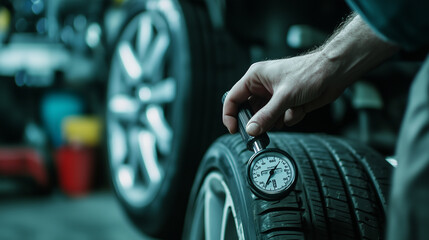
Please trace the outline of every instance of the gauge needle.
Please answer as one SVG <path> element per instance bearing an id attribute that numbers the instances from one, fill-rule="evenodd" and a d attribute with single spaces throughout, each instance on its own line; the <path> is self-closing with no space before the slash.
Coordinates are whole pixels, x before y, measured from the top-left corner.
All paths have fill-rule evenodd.
<path id="1" fill-rule="evenodd" d="M 270 170 L 269 174 L 270 174 L 266 182 L 265 187 L 266 188 L 271 178 L 274 174 L 276 169 L 278 166 L 280 162 L 278 162 L 276 166 L 272 169 Z"/>

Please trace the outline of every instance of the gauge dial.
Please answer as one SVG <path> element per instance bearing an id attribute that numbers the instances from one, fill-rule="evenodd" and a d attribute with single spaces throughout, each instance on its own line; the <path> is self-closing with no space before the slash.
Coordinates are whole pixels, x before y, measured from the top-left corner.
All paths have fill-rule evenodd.
<path id="1" fill-rule="evenodd" d="M 266 149 L 255 154 L 251 159 L 248 166 L 248 179 L 254 193 L 263 198 L 270 199 L 274 199 L 286 196 L 296 181 L 296 167 L 291 156 L 284 152 L 276 149 Z"/>

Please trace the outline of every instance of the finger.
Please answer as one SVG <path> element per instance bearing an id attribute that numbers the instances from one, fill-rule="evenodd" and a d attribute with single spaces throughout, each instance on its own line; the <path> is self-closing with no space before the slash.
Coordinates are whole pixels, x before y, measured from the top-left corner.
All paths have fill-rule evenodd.
<path id="1" fill-rule="evenodd" d="M 292 126 L 299 122 L 305 117 L 306 113 L 307 113 L 320 108 L 331 102 L 335 99 L 336 93 L 324 93 L 319 97 L 312 101 L 301 106 L 289 109 L 285 112 L 284 119 L 284 124 L 288 126 Z"/>
<path id="2" fill-rule="evenodd" d="M 285 112 L 283 121 L 286 126 L 292 126 L 296 124 L 302 120 L 305 117 L 306 113 L 303 107 L 297 107 L 289 109 Z"/>
<path id="3" fill-rule="evenodd" d="M 225 99 L 223 106 L 223 123 L 228 129 L 231 134 L 237 132 L 237 121 L 236 117 L 238 113 L 238 109 L 241 104 L 246 101 L 251 95 L 251 93 L 247 87 L 243 79 L 241 79 L 232 87 Z"/>
<path id="4" fill-rule="evenodd" d="M 282 116 L 287 107 L 282 104 L 282 98 L 278 94 L 274 94 L 270 101 L 253 116 L 250 120 L 246 127 L 247 133 L 252 136 L 256 136 L 267 131 L 273 127 L 278 119 Z"/>

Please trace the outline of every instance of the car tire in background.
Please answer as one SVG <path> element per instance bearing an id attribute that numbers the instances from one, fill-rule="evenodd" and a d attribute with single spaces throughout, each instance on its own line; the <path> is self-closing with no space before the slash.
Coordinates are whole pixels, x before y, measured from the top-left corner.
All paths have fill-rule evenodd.
<path id="1" fill-rule="evenodd" d="M 111 61 L 107 92 L 106 135 L 107 149 L 112 181 L 117 197 L 134 224 L 148 235 L 165 238 L 176 238 L 181 234 L 186 204 L 198 164 L 207 148 L 214 139 L 225 131 L 220 122 L 222 89 L 236 81 L 235 65 L 228 66 L 229 61 L 236 65 L 234 60 L 243 53 L 227 34 L 220 32 L 214 33 L 209 21 L 204 7 L 174 0 L 147 1 L 130 1 L 127 12 L 129 16 L 117 39 Z M 247 61 L 240 61 L 244 66 Z M 230 54 L 230 58 L 224 56 Z"/>
<path id="2" fill-rule="evenodd" d="M 246 178 L 246 164 L 251 155 L 239 135 L 223 136 L 212 145 L 206 154 L 197 173 L 187 209 L 183 238 L 196 240 L 201 239 L 384 239 L 387 198 L 392 167 L 377 153 L 362 144 L 324 135 L 314 135 L 277 133 L 271 135 L 271 146 L 287 151 L 296 160 L 299 178 L 294 190 L 286 197 L 280 200 L 268 201 L 259 198 L 250 191 Z"/>

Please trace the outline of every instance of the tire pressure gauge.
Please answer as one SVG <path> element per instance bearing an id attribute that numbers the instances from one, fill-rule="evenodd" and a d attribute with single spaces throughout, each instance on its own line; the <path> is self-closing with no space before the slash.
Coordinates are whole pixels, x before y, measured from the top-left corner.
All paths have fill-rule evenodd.
<path id="1" fill-rule="evenodd" d="M 268 135 L 265 133 L 255 137 L 248 135 L 245 128 L 252 115 L 249 104 L 245 103 L 240 107 L 238 115 L 238 125 L 240 134 L 243 140 L 246 144 L 248 150 L 253 151 L 254 153 L 247 163 L 247 179 L 253 193 L 262 198 L 268 200 L 277 200 L 287 196 L 289 192 L 293 189 L 297 179 L 297 170 L 295 162 L 289 154 L 279 149 L 270 148 L 266 149 L 270 141 Z M 225 100 L 227 93 L 225 93 L 222 100 Z"/>
<path id="2" fill-rule="evenodd" d="M 260 197 L 272 200 L 278 199 L 286 196 L 294 186 L 296 179 L 296 167 L 293 159 L 285 152 L 278 149 L 264 149 L 254 154 L 249 161 L 247 167 L 247 173 L 249 185 L 252 187 L 252 191 Z"/>

